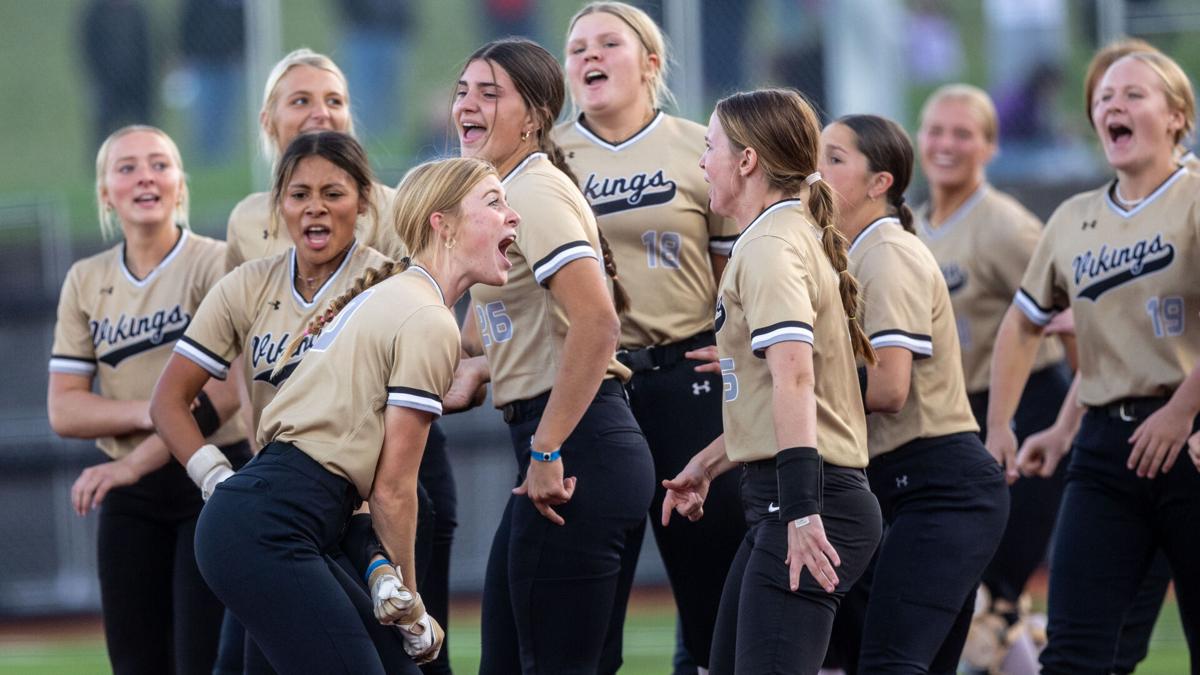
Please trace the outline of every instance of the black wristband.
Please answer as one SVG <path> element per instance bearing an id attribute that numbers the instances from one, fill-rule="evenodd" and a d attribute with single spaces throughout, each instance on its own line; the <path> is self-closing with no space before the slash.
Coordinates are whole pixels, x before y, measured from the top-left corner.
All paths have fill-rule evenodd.
<path id="1" fill-rule="evenodd" d="M 373 528 L 371 515 L 367 513 L 359 513 L 351 516 L 343 534 L 341 542 L 341 549 L 347 556 L 354 568 L 365 572 L 374 556 L 379 555 L 385 558 L 390 558 L 382 546 Z"/>
<path id="2" fill-rule="evenodd" d="M 775 458 L 779 499 L 779 517 L 781 521 L 786 522 L 821 512 L 823 485 L 823 462 L 816 448 L 808 447 L 792 447 L 780 451 Z"/>
<path id="3" fill-rule="evenodd" d="M 192 414 L 199 428 L 201 435 L 206 438 L 216 432 L 221 427 L 221 422 L 218 414 L 214 406 L 206 393 L 202 391 L 196 396 L 196 405 L 192 410 Z"/>
<path id="4" fill-rule="evenodd" d="M 858 380 L 864 409 L 867 413 L 867 400 L 868 378 L 867 368 L 864 366 L 857 368 Z"/>

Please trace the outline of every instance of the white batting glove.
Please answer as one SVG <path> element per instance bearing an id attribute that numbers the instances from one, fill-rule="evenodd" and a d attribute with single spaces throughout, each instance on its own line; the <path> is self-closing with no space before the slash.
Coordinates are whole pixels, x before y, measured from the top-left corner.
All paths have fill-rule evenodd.
<path id="1" fill-rule="evenodd" d="M 383 624 L 412 623 L 425 611 L 421 599 L 404 585 L 400 571 L 391 565 L 382 564 L 372 570 L 369 580 L 374 606 L 374 613 L 378 621 Z"/>
<path id="2" fill-rule="evenodd" d="M 203 500 L 207 501 L 211 496 L 217 485 L 233 475 L 234 471 L 228 459 L 215 445 L 207 444 L 200 447 L 196 453 L 190 458 L 185 467 L 189 478 L 200 488 Z"/>
<path id="3" fill-rule="evenodd" d="M 426 612 L 419 620 L 411 624 L 398 626 L 404 641 L 404 649 L 417 665 L 427 663 L 437 658 L 445 638 L 444 630 L 433 617 Z"/>

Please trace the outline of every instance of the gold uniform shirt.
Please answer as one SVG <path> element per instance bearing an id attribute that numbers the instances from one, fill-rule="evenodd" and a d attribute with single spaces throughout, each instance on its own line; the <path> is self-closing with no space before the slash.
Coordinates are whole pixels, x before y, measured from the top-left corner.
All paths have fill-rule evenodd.
<path id="1" fill-rule="evenodd" d="M 773 458 L 778 452 L 773 416 L 773 380 L 765 359 L 767 347 L 788 340 L 812 344 L 817 418 L 817 448 L 824 461 L 839 466 L 859 468 L 867 466 L 867 432 L 846 317 L 840 298 L 837 276 L 822 249 L 819 229 L 814 226 L 802 201 L 791 199 L 776 203 L 759 215 L 737 239 L 720 286 L 715 323 L 724 390 L 723 418 L 727 456 L 735 463 Z"/>
<path id="2" fill-rule="evenodd" d="M 228 246 L 225 261 L 225 270 L 229 272 L 245 261 L 273 257 L 283 253 L 294 246 L 285 224 L 280 222 L 276 231 L 271 233 L 270 212 L 271 208 L 269 191 L 250 194 L 236 205 L 229 217 L 226 238 Z M 395 188 L 376 183 L 372 187 L 372 202 L 375 207 L 375 216 L 369 211 L 358 219 L 356 230 L 357 240 L 398 261 L 407 254 L 407 249 L 391 225 L 390 213 L 395 199 Z"/>
<path id="3" fill-rule="evenodd" d="M 953 214 L 937 228 L 930 224 L 928 203 L 916 211 L 917 232 L 940 266 L 948 287 L 956 320 L 967 392 L 972 393 L 987 391 L 989 384 L 991 355 L 999 327 L 1043 230 L 1041 221 L 1014 199 L 985 183 Z M 1058 362 L 1065 357 L 1059 340 L 1044 340 L 1036 359 L 1034 369 L 1038 370 Z"/>
<path id="4" fill-rule="evenodd" d="M 260 415 L 284 380 L 290 375 L 311 343 L 311 339 L 305 339 L 287 365 L 274 378 L 271 373 L 295 335 L 304 331 L 310 321 L 333 300 L 348 290 L 367 269 L 381 267 L 389 259 L 369 247 L 355 243 L 338 269 L 324 284 L 310 302 L 306 302 L 294 286 L 296 258 L 295 249 L 271 258 L 249 261 L 223 277 L 202 302 L 185 334 L 174 347 L 174 351 L 189 359 L 218 379 L 226 379 L 232 359 L 243 353 L 245 380 L 249 385 L 254 426 L 257 431 Z"/>
<path id="5" fill-rule="evenodd" d="M 445 306 L 440 289 L 426 271 L 415 266 L 360 293 L 322 330 L 288 380 L 263 411 L 258 440 L 263 447 L 273 441 L 290 442 L 323 465 L 327 470 L 352 482 L 364 500 L 370 496 L 384 438 L 384 406 L 401 406 L 440 415 L 442 410 L 441 398 L 450 386 L 460 354 L 459 331 L 453 313 Z"/>
<path id="6" fill-rule="evenodd" d="M 513 266 L 503 287 L 476 284 L 471 290 L 471 298 L 491 372 L 494 404 L 499 408 L 510 402 L 532 398 L 550 390 L 563 359 L 563 346 L 569 323 L 565 312 L 548 290 L 549 279 L 569 262 L 584 258 L 596 259 L 598 274 L 603 274 L 597 227 L 591 210 L 577 187 L 549 161 L 545 153 L 532 153 L 503 178 L 508 203 L 521 217 L 514 242 L 506 252 Z M 628 380 L 631 372 L 614 358 L 610 359 L 606 376 Z"/>
<path id="7" fill-rule="evenodd" d="M 873 413 L 867 417 L 869 454 L 873 457 L 891 451 L 915 439 L 979 431 L 966 395 L 954 315 L 946 283 L 932 254 L 916 237 L 905 231 L 897 218 L 882 218 L 871 224 L 856 237 L 849 250 L 849 268 L 860 284 L 861 291 L 860 320 L 874 348 L 897 347 L 909 350 L 913 357 L 908 397 L 903 408 L 895 414 Z"/>
<path id="8" fill-rule="evenodd" d="M 647 126 L 623 143 L 611 144 L 595 135 L 580 121 L 564 123 L 554 133 L 611 247 L 621 280 L 632 296 L 629 310 L 622 316 L 621 347 L 630 350 L 677 342 L 711 329 L 716 287 L 709 253 L 727 256 L 738 233 L 737 223 L 709 211 L 707 187 L 697 161 L 704 148 L 704 128 L 690 121 L 659 112 Z"/>
<path id="9" fill-rule="evenodd" d="M 1046 325 L 1057 311 L 1072 307 L 1078 341 L 1080 384 L 1078 398 L 1083 405 L 1099 406 L 1130 397 L 1169 396 L 1192 370 L 1200 353 L 1200 326 L 1196 325 L 1200 304 L 1200 275 L 1195 266 L 1200 257 L 1200 176 L 1181 168 L 1137 206 L 1126 211 L 1112 200 L 1112 185 L 1071 197 L 1056 210 L 1031 261 L 1014 302 L 1035 325 Z"/>
<path id="10" fill-rule="evenodd" d="M 113 400 L 149 400 L 176 341 L 183 335 L 202 300 L 223 274 L 224 243 L 181 229 L 177 243 L 147 278 L 139 280 L 125 266 L 123 243 L 75 263 L 69 270 L 60 294 L 49 372 L 96 378 L 100 395 Z M 146 431 L 113 438 L 99 438 L 96 445 L 114 460 L 125 456 L 150 435 Z M 246 438 L 236 415 L 207 439 L 216 445 L 226 445 Z"/>

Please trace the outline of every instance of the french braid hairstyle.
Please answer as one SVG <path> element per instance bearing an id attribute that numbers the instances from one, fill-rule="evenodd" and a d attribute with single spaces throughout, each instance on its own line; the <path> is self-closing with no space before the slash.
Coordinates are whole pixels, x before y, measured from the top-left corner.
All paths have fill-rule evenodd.
<path id="1" fill-rule="evenodd" d="M 820 229 L 823 249 L 838 276 L 840 297 L 847 317 L 849 332 L 854 352 L 870 364 L 876 363 L 875 354 L 857 316 L 859 307 L 859 284 L 848 269 L 847 241 L 836 228 L 836 209 L 832 190 L 824 180 L 814 179 L 819 153 L 820 121 L 811 104 L 795 89 L 772 88 L 737 93 L 719 100 L 715 111 L 722 128 L 736 149 L 753 148 L 769 185 L 789 195 L 799 195 L 808 190 L 807 208 Z"/>
<path id="2" fill-rule="evenodd" d="M 565 76 L 557 60 L 546 50 L 535 42 L 522 38 L 506 38 L 487 43 L 475 51 L 467 60 L 468 65 L 477 60 L 484 60 L 493 68 L 498 65 L 508 73 L 527 108 L 534 113 L 539 125 L 535 132 L 539 150 L 545 152 L 552 163 L 578 187 L 578 180 L 567 164 L 562 150 L 552 138 L 551 132 L 563 109 L 566 97 Z M 629 307 L 629 297 L 619 279 L 617 267 L 607 240 L 598 227 L 598 232 L 604 268 L 613 285 L 614 304 L 619 314 Z"/>
<path id="3" fill-rule="evenodd" d="M 438 246 L 430 222 L 434 213 L 441 213 L 447 216 L 452 228 L 461 214 L 461 203 L 474 187 L 487 176 L 497 176 L 494 166 L 482 160 L 467 158 L 450 158 L 427 162 L 415 167 L 407 173 L 398 186 L 389 221 L 409 251 L 413 251 L 415 256 L 438 255 Z M 283 356 L 276 365 L 273 375 L 280 371 L 302 345 L 311 344 L 338 312 L 365 290 L 407 269 L 412 261 L 406 257 L 397 262 L 390 261 L 376 268 L 370 268 L 354 281 L 350 289 L 332 300 L 327 307 L 313 318 L 302 333 L 290 342 Z"/>

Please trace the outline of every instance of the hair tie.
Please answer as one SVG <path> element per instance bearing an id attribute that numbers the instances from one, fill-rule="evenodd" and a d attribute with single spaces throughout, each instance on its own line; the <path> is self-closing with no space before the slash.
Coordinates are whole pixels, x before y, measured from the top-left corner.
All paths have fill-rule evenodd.
<path id="1" fill-rule="evenodd" d="M 905 196 L 901 193 L 897 198 L 894 204 L 898 207 L 904 205 L 905 201 Z"/>
<path id="2" fill-rule="evenodd" d="M 814 171 L 807 176 L 804 180 L 805 183 L 810 186 L 814 184 L 822 179 L 822 174 L 818 171 Z"/>

